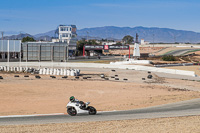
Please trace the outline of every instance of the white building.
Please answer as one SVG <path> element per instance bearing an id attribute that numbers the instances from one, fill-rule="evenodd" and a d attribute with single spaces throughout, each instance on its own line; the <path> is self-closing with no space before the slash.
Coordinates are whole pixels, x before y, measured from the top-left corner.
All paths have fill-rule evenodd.
<path id="1" fill-rule="evenodd" d="M 77 30 L 76 25 L 59 25 L 58 30 L 57 28 L 58 38 L 56 39 L 52 39 L 52 42 L 63 42 L 70 43 L 70 45 L 76 45 L 77 40 L 77 36 L 76 31 Z"/>
<path id="2" fill-rule="evenodd" d="M 143 40 L 145 39 L 141 39 L 141 45 L 148 45 L 150 43 L 146 41 Z"/>
<path id="3" fill-rule="evenodd" d="M 117 43 L 115 42 L 111 42 L 105 41 L 107 42 L 102 42 L 102 45 L 115 45 Z"/>

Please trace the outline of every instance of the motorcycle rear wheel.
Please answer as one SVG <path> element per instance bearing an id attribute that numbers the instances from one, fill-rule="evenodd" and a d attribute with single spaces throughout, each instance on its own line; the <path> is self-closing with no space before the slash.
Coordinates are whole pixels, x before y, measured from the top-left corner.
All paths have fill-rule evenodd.
<path id="1" fill-rule="evenodd" d="M 67 113 L 71 116 L 75 116 L 77 113 L 76 109 L 74 107 L 71 107 L 67 108 Z"/>

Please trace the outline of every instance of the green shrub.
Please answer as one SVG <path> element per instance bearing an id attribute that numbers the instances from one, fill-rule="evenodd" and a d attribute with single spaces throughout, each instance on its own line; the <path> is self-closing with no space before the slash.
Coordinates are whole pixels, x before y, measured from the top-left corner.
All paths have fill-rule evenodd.
<path id="1" fill-rule="evenodd" d="M 162 57 L 162 60 L 165 61 L 176 61 L 175 57 L 172 55 L 166 55 Z"/>

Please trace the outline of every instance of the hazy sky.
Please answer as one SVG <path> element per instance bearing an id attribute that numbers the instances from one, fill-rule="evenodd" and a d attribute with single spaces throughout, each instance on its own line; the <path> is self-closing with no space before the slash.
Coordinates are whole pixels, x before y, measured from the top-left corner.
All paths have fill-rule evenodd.
<path id="1" fill-rule="evenodd" d="M 193 31 L 200 32 L 200 0 L 0 0 L 0 31 L 15 31 L 19 32 L 21 31 L 33 34 L 41 33 L 49 31 L 54 29 L 60 24 L 76 24 L 78 29 L 93 27 L 109 26 L 130 27 L 141 26 L 148 27 L 152 27 L 171 28 L 181 30 L 188 30 Z"/>

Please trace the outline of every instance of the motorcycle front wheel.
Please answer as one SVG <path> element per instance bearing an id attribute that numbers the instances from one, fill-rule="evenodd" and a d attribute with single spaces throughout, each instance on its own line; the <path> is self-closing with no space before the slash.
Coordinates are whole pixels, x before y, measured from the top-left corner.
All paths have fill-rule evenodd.
<path id="1" fill-rule="evenodd" d="M 67 108 L 67 113 L 71 116 L 75 116 L 77 113 L 76 109 L 74 107 L 71 107 Z"/>
<path id="2" fill-rule="evenodd" d="M 91 106 L 87 107 L 90 109 L 88 109 L 89 111 L 89 115 L 95 115 L 97 112 L 95 108 Z"/>

